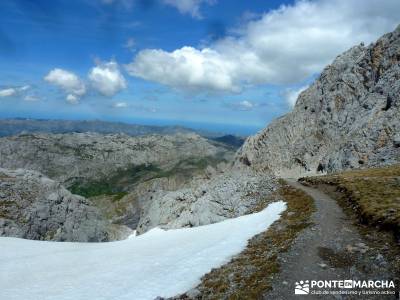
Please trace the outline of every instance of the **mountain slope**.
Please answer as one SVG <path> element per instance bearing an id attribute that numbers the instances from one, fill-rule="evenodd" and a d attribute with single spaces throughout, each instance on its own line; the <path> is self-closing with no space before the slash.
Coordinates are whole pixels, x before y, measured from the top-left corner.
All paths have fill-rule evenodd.
<path id="1" fill-rule="evenodd" d="M 82 197 L 72 194 L 58 183 L 37 172 L 22 169 L 10 170 L 0 168 L 0 236 L 9 236 L 40 240 L 95 242 L 107 241 L 126 237 L 128 230 L 119 226 L 111 225 L 89 201 Z"/>
<path id="2" fill-rule="evenodd" d="M 255 169 L 268 171 L 283 177 L 297 176 L 308 173 L 327 172 L 351 168 L 392 164 L 400 159 L 400 25 L 394 32 L 386 34 L 375 43 L 367 47 L 362 44 L 354 47 L 336 58 L 332 64 L 324 69 L 321 75 L 308 89 L 301 93 L 292 112 L 278 119 L 256 135 L 249 138 L 237 154 L 236 165 L 248 165 Z"/>
<path id="3" fill-rule="evenodd" d="M 150 165 L 157 166 L 173 165 L 184 159 L 212 157 L 219 156 L 223 158 L 225 154 L 232 155 L 224 147 L 220 147 L 210 144 L 208 140 L 192 133 L 182 133 L 171 135 L 152 135 L 136 137 L 132 137 L 125 135 L 104 135 L 93 133 L 47 134 L 40 134 L 36 133 L 0 138 L 0 167 L 12 169 L 21 168 L 39 171 L 52 179 L 60 181 L 68 187 L 77 182 L 80 183 L 89 181 L 109 179 L 114 176 L 121 176 L 130 171 L 134 175 L 139 172 L 138 167 L 145 168 Z"/>

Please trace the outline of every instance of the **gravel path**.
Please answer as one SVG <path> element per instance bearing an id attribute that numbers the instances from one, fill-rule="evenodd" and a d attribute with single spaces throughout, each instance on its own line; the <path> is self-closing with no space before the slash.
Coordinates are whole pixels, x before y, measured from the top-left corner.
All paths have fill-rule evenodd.
<path id="1" fill-rule="evenodd" d="M 344 280 L 348 279 L 357 280 L 387 279 L 391 278 L 387 271 L 387 261 L 374 249 L 369 248 L 358 232 L 356 228 L 335 201 L 324 193 L 314 188 L 304 186 L 294 180 L 286 180 L 290 185 L 304 191 L 314 199 L 317 211 L 313 215 L 311 221 L 315 224 L 302 231 L 295 241 L 290 250 L 279 258 L 282 267 L 280 272 L 274 280 L 272 291 L 265 295 L 265 299 L 375 299 L 371 296 L 364 295 L 358 296 L 326 295 L 322 296 L 312 295 L 294 295 L 295 282 L 302 280 Z M 394 299 L 394 296 L 380 296 L 376 299 Z"/>

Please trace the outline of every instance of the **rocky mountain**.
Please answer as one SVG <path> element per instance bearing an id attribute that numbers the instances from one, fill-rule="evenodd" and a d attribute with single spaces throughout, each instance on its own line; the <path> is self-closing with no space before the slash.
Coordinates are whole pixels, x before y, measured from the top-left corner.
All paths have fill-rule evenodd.
<path id="1" fill-rule="evenodd" d="M 0 138 L 0 167 L 14 169 L 21 168 L 38 171 L 49 177 L 62 183 L 69 187 L 77 183 L 84 183 L 90 181 L 108 179 L 119 176 L 125 172 L 126 177 L 133 176 L 140 171 L 153 168 L 156 174 L 160 167 L 164 169 L 174 165 L 179 161 L 194 158 L 198 159 L 212 157 L 217 157 L 222 160 L 231 156 L 233 152 L 220 145 L 214 144 L 194 133 L 180 133 L 173 135 L 152 135 L 136 137 L 132 137 L 125 135 L 103 135 L 95 133 L 73 133 L 69 134 L 27 134 Z"/>
<path id="2" fill-rule="evenodd" d="M 199 129 L 195 129 L 177 125 L 169 126 L 142 125 L 119 122 L 115 122 L 96 120 L 68 120 L 46 119 L 11 118 L 7 119 L 0 119 L 0 137 L 31 133 L 51 133 L 55 134 L 66 133 L 84 133 L 88 132 L 104 134 L 125 134 L 131 136 L 139 136 L 155 134 L 164 135 L 182 133 L 195 133 L 207 138 L 215 139 L 232 146 L 238 147 L 243 144 L 243 138 L 239 136 L 214 131 Z"/>
<path id="3" fill-rule="evenodd" d="M 0 168 L 0 236 L 9 236 L 40 240 L 95 242 L 100 242 L 118 239 L 126 237 L 131 231 L 126 227 L 113 225 L 103 217 L 100 213 L 91 203 L 81 196 L 73 195 L 57 182 L 48 178 L 37 172 L 22 169 L 10 170 Z"/>
<path id="4" fill-rule="evenodd" d="M 97 212 L 88 216 L 94 223 L 97 219 L 102 224 L 113 224 L 115 232 L 106 231 L 95 238 L 87 238 L 87 240 L 99 240 L 118 239 L 121 234 L 119 226 L 125 226 L 135 230 L 141 219 L 153 221 L 140 226 L 143 231 L 161 224 L 163 218 L 157 218 L 154 212 L 146 208 L 156 205 L 159 196 L 181 189 L 195 181 L 199 181 L 225 169 L 234 156 L 232 148 L 218 142 L 209 140 L 192 133 L 180 133 L 172 135 L 153 135 L 134 137 L 123 135 L 103 135 L 95 133 L 48 134 L 36 133 L 0 138 L 0 167 L 11 169 L 20 174 L 20 183 L 12 188 L 3 199 L 13 207 L 21 207 L 20 201 L 28 201 L 19 193 L 36 195 L 35 200 L 28 200 L 33 203 L 39 203 L 43 212 L 40 218 L 36 218 L 35 211 L 28 207 L 26 214 L 35 222 L 43 223 L 44 229 L 40 229 L 43 234 L 37 236 L 26 233 L 20 217 L 16 217 L 18 225 L 3 231 L 0 235 L 21 234 L 25 237 L 36 239 L 73 240 L 85 241 L 87 237 L 76 231 L 77 236 L 65 235 L 52 235 L 54 226 L 42 221 L 46 218 L 58 223 L 63 233 L 69 227 L 58 213 L 60 209 L 52 209 L 55 204 L 73 201 L 86 204 L 85 209 Z M 31 181 L 31 177 L 46 178 L 45 183 L 51 182 L 51 186 L 58 186 L 57 197 L 48 197 L 48 185 L 43 186 L 42 180 Z M 80 222 L 81 213 L 79 208 L 72 210 L 68 210 L 78 226 L 86 227 L 85 218 Z M 184 210 L 179 205 L 164 212 L 170 220 L 174 218 L 177 210 Z M 28 228 L 34 228 L 33 224 L 27 223 Z M 8 216 L 4 221 L 10 224 Z M 83 196 L 73 195 L 69 192 Z M 24 185 L 25 190 L 21 190 Z"/>
<path id="5" fill-rule="evenodd" d="M 254 169 L 272 173 L 279 176 L 288 177 L 320 172 L 331 172 L 344 169 L 391 164 L 400 160 L 400 25 L 395 31 L 384 35 L 377 42 L 367 46 L 361 44 L 352 48 L 336 58 L 332 64 L 325 68 L 319 77 L 308 89 L 301 93 L 293 110 L 286 115 L 274 121 L 265 129 L 248 139 L 237 155 L 235 164 L 250 166 Z"/>

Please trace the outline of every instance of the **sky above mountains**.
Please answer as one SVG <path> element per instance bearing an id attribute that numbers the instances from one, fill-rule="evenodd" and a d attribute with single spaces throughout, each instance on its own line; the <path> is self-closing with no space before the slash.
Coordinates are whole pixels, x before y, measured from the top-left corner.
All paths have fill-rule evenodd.
<path id="1" fill-rule="evenodd" d="M 308 86 L 324 67 L 343 51 L 360 42 L 370 43 L 386 32 L 393 30 L 400 22 L 400 0 L 329 0 L 295 1 L 258 0 L 246 1 L 222 0 L 47 0 L 1 0 L 0 6 L 0 117 L 17 117 L 83 119 L 100 119 L 149 124 L 176 124 L 222 130 L 239 133 L 250 133 L 265 126 L 270 120 L 290 110 L 298 94 Z"/>

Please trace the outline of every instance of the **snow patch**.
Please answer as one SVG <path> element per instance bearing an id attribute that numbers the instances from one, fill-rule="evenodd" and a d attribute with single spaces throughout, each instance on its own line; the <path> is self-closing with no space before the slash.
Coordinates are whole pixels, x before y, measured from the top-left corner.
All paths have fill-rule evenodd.
<path id="1" fill-rule="evenodd" d="M 106 243 L 68 243 L 36 241 L 4 237 L 0 239 L 0 299 L 27 299 L 88 300 L 117 299 L 136 300 L 153 299 L 158 296 L 169 297 L 185 292 L 199 284 L 201 277 L 213 268 L 223 265 L 234 255 L 240 253 L 246 246 L 249 239 L 255 235 L 264 231 L 275 221 L 279 219 L 280 215 L 286 208 L 286 204 L 281 201 L 271 204 L 261 212 L 223 221 L 219 223 L 204 226 L 164 231 L 158 227 L 144 234 L 122 241 Z"/>

